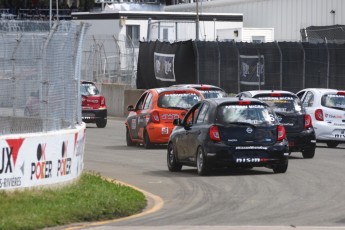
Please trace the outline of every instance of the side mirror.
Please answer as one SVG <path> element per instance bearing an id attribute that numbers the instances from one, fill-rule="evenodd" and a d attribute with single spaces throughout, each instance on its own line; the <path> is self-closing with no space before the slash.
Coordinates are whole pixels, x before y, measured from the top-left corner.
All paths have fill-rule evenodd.
<path id="1" fill-rule="evenodd" d="M 127 108 L 127 111 L 134 111 L 134 106 L 133 105 L 129 105 Z"/>
<path id="2" fill-rule="evenodd" d="M 180 118 L 177 118 L 173 120 L 173 125 L 178 126 L 182 125 L 181 124 L 181 122 Z"/>

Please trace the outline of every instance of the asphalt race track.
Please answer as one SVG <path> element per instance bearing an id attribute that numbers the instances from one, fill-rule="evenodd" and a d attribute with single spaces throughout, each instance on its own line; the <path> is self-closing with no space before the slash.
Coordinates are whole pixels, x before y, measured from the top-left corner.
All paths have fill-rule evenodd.
<path id="1" fill-rule="evenodd" d="M 154 149 L 147 150 L 140 146 L 136 147 L 126 147 L 124 118 L 111 118 L 104 129 L 98 128 L 92 124 L 87 124 L 85 155 L 84 159 L 86 170 L 98 172 L 107 177 L 113 178 L 132 185 L 158 197 L 158 199 L 149 199 L 149 205 L 148 209 L 152 211 L 138 216 L 119 221 L 112 221 L 83 225 L 75 228 L 107 229 L 241 229 L 345 229 L 345 144 L 333 149 L 319 143 L 314 159 L 303 159 L 301 153 L 294 153 L 290 156 L 288 172 L 284 174 L 274 174 L 271 169 L 261 168 L 256 168 L 249 170 L 216 170 L 210 176 L 202 177 L 198 176 L 195 168 L 184 166 L 181 172 L 173 173 L 168 171 L 166 163 L 166 146 L 161 146 Z"/>

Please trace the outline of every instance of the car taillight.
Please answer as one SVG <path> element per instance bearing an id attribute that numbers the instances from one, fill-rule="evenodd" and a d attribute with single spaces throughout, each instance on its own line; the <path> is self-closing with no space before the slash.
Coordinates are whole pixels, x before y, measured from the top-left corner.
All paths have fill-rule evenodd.
<path id="1" fill-rule="evenodd" d="M 286 137 L 286 133 L 285 129 L 283 125 L 278 125 L 277 130 L 277 141 L 283 141 Z"/>
<path id="2" fill-rule="evenodd" d="M 280 97 L 281 95 L 281 93 L 271 93 L 271 96 L 274 97 Z"/>
<path id="3" fill-rule="evenodd" d="M 154 123 L 159 123 L 160 121 L 159 112 L 157 111 L 153 111 L 151 114 L 151 121 Z"/>
<path id="4" fill-rule="evenodd" d="M 220 137 L 218 126 L 214 125 L 210 127 L 209 131 L 210 139 L 214 141 L 219 142 L 221 140 Z"/>
<path id="5" fill-rule="evenodd" d="M 319 121 L 323 121 L 324 120 L 323 113 L 322 109 L 317 109 L 315 112 L 315 119 Z"/>
<path id="6" fill-rule="evenodd" d="M 336 93 L 338 94 L 336 95 L 345 95 L 345 91 L 340 91 Z"/>
<path id="7" fill-rule="evenodd" d="M 307 129 L 311 127 L 312 127 L 312 120 L 310 115 L 308 114 L 307 113 L 304 117 L 304 128 Z"/>
<path id="8" fill-rule="evenodd" d="M 106 97 L 102 96 L 100 98 L 100 106 L 105 107 L 106 105 L 105 98 Z"/>
<path id="9" fill-rule="evenodd" d="M 212 89 L 208 86 L 201 86 L 201 90 L 209 90 Z"/>
<path id="10" fill-rule="evenodd" d="M 250 105 L 251 103 L 251 101 L 243 101 L 241 100 L 237 103 L 240 105 Z"/>

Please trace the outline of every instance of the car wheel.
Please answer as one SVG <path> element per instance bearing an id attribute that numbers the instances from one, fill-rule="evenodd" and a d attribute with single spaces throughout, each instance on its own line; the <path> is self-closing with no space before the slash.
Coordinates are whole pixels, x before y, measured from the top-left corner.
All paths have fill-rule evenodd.
<path id="1" fill-rule="evenodd" d="M 103 119 L 96 121 L 96 126 L 99 128 L 105 128 L 107 123 L 107 120 L 103 118 Z"/>
<path id="2" fill-rule="evenodd" d="M 337 147 L 339 143 L 337 142 L 328 142 L 326 143 L 329 148 L 336 148 Z"/>
<path id="3" fill-rule="evenodd" d="M 287 162 L 283 164 L 274 165 L 273 168 L 274 173 L 285 173 L 287 170 L 288 166 L 288 162 Z"/>
<path id="4" fill-rule="evenodd" d="M 302 152 L 303 158 L 309 159 L 314 157 L 315 153 L 315 148 L 305 148 L 307 149 L 303 149 Z"/>
<path id="5" fill-rule="evenodd" d="M 153 145 L 150 140 L 149 136 L 146 130 L 144 132 L 143 140 L 144 138 L 143 143 L 144 147 L 147 149 L 149 149 L 153 147 Z"/>
<path id="6" fill-rule="evenodd" d="M 197 160 L 196 165 L 197 163 L 197 169 L 198 175 L 202 176 L 207 175 L 209 170 L 208 167 L 206 159 L 203 148 L 200 146 L 197 151 Z"/>
<path id="7" fill-rule="evenodd" d="M 180 171 L 182 169 L 182 165 L 178 163 L 176 159 L 176 155 L 174 149 L 175 149 L 173 143 L 169 143 L 167 151 L 167 164 L 169 171 L 174 172 Z"/>
<path id="8" fill-rule="evenodd" d="M 126 131 L 126 140 L 127 146 L 135 146 L 135 144 L 132 140 L 130 136 L 129 130 L 127 126 Z"/>

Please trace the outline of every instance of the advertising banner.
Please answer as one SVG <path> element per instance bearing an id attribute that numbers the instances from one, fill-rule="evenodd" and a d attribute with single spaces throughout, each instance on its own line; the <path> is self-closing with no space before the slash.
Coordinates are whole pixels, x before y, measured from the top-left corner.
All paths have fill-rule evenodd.
<path id="1" fill-rule="evenodd" d="M 166 54 L 154 52 L 154 65 L 155 75 L 156 79 L 158 79 L 162 81 L 170 81 L 174 82 L 177 80 L 175 79 L 174 66 L 175 54 Z"/>
<path id="2" fill-rule="evenodd" d="M 30 187 L 65 182 L 78 177 L 83 172 L 83 160 L 85 141 L 85 124 L 79 128 L 72 130 L 66 130 L 50 133 L 4 136 L 0 137 L 0 146 L 1 150 L 0 157 L 0 189 L 10 189 Z"/>
<path id="3" fill-rule="evenodd" d="M 262 55 L 240 55 L 240 83 L 244 85 L 265 85 L 265 81 L 264 74 L 265 70 L 264 65 L 264 56 Z"/>

